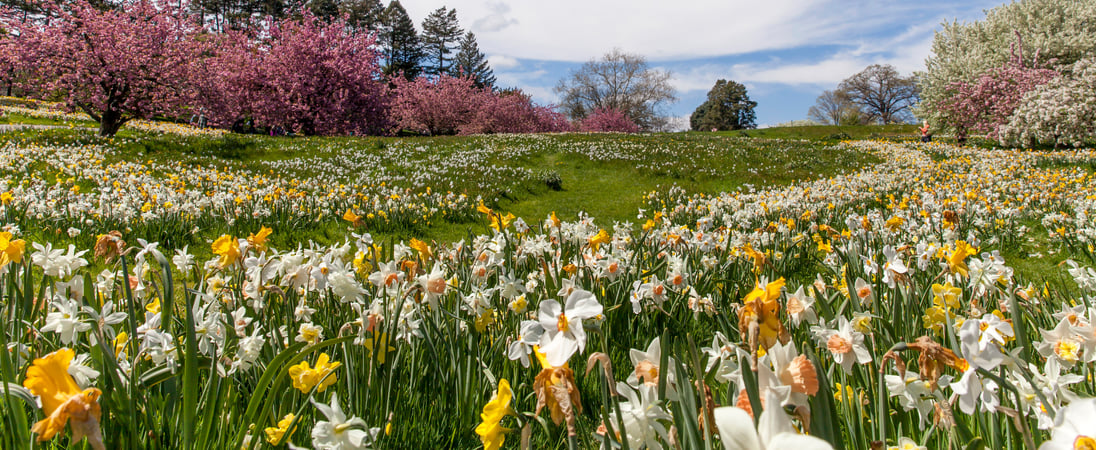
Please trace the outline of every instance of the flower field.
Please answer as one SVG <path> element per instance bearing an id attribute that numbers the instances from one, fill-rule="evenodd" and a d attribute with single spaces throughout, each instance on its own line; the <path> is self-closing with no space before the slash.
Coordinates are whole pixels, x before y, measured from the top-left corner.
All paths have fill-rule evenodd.
<path id="1" fill-rule="evenodd" d="M 0 422 L 0 448 L 285 448 L 742 448 L 1090 448 L 1096 445 L 1096 248 L 1096 151 L 1040 152 L 877 141 L 820 142 L 734 139 L 702 135 L 664 136 L 577 135 L 415 139 L 318 139 L 229 141 L 227 136 L 175 136 L 193 153 L 149 150 L 158 137 L 122 134 L 111 143 L 66 131 L 2 135 L 0 185 L 4 230 L 0 235 Z"/>

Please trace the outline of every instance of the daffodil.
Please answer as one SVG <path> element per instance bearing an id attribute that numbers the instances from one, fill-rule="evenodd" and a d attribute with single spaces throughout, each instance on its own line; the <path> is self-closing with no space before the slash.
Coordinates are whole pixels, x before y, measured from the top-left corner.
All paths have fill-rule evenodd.
<path id="1" fill-rule="evenodd" d="M 968 276 L 968 267 L 965 262 L 966 258 L 977 253 L 979 248 L 973 247 L 964 241 L 956 241 L 954 249 L 948 257 L 947 262 L 949 271 L 954 274 L 958 274 L 964 276 Z"/>
<path id="2" fill-rule="evenodd" d="M 341 362 L 329 362 L 329 356 L 325 353 L 321 353 L 318 358 L 315 367 L 310 368 L 307 361 L 302 361 L 300 364 L 292 366 L 288 369 L 288 374 L 292 381 L 294 388 L 298 389 L 303 393 L 308 394 L 315 386 L 317 392 L 322 392 L 337 381 L 336 375 L 331 372 L 341 366 Z"/>
<path id="3" fill-rule="evenodd" d="M 749 335 L 751 348 L 757 348 L 768 349 L 777 342 L 778 337 L 786 336 L 786 331 L 779 317 L 780 304 L 779 299 L 786 280 L 781 277 L 775 281 L 767 283 L 763 287 L 759 282 L 755 287 L 743 300 L 743 306 L 739 313 L 739 329 L 743 337 Z M 756 331 L 750 331 L 756 327 Z"/>
<path id="4" fill-rule="evenodd" d="M 1039 450 L 1083 450 L 1096 449 L 1096 398 L 1087 398 L 1073 401 L 1067 406 L 1058 411 L 1055 417 L 1054 426 L 1051 432 L 1051 440 L 1043 443 Z"/>
<path id="5" fill-rule="evenodd" d="M 218 266 L 223 269 L 233 264 L 240 259 L 241 255 L 239 248 L 239 243 L 235 237 L 225 234 L 214 241 L 211 246 L 212 252 L 220 257 L 218 261 Z"/>
<path id="6" fill-rule="evenodd" d="M 568 297 L 564 306 L 553 300 L 545 300 L 541 302 L 538 312 L 538 320 L 545 332 L 541 339 L 540 348 L 547 356 L 548 362 L 555 366 L 563 366 L 576 351 L 580 353 L 584 351 L 586 340 L 586 333 L 584 329 L 583 321 L 601 315 L 603 308 L 593 293 L 579 288 L 573 290 Z"/>
<path id="7" fill-rule="evenodd" d="M 11 239 L 13 235 L 9 232 L 0 232 L 0 268 L 6 267 L 10 263 L 21 263 L 25 251 L 25 241 L 21 239 Z"/>
<path id="8" fill-rule="evenodd" d="M 102 392 L 96 388 L 80 389 L 73 377 L 69 374 L 68 369 L 75 355 L 73 349 L 63 348 L 34 360 L 22 385 L 34 395 L 39 397 L 42 408 L 47 417 L 33 425 L 31 431 L 38 433 L 38 441 L 46 441 L 51 439 L 71 421 L 72 427 L 72 443 L 78 442 L 86 436 L 90 445 L 97 450 L 104 449 L 99 423 L 101 410 L 97 400 Z"/>
<path id="9" fill-rule="evenodd" d="M 500 379 L 497 391 L 483 408 L 481 415 L 482 423 L 476 427 L 475 431 L 480 438 L 486 450 L 499 450 L 505 441 L 505 434 L 511 430 L 501 426 L 501 420 L 507 415 L 514 414 L 510 406 L 513 395 L 509 382 L 505 379 Z"/>
<path id="10" fill-rule="evenodd" d="M 268 427 L 264 429 L 267 442 L 273 445 L 278 445 L 282 443 L 287 435 L 291 435 L 293 431 L 289 428 L 296 416 L 292 413 L 286 415 L 278 422 L 276 427 Z"/>
<path id="11" fill-rule="evenodd" d="M 781 407 L 766 407 L 760 416 L 756 430 L 750 413 L 743 409 L 732 406 L 714 408 L 713 414 L 715 425 L 719 432 L 719 438 L 725 450 L 746 450 L 785 449 L 812 450 L 833 449 L 830 444 L 818 438 L 798 433 L 791 420 Z M 780 405 L 779 395 L 770 390 L 766 395 L 765 404 L 772 405 Z"/>
<path id="12" fill-rule="evenodd" d="M 552 365 L 546 356 L 535 346 L 534 351 L 542 367 L 541 371 L 534 379 L 534 391 L 537 397 L 537 405 L 535 413 L 539 415 L 542 408 L 547 407 L 553 422 L 558 425 L 566 421 L 569 434 L 573 436 L 576 432 L 576 416 L 582 413 L 582 407 L 580 393 L 575 382 L 574 374 L 566 362 L 559 366 Z"/>
<path id="13" fill-rule="evenodd" d="M 959 297 L 963 290 L 954 286 L 949 282 L 943 285 L 939 284 L 933 284 L 931 288 L 934 296 L 934 304 L 939 307 L 956 308 L 960 308 Z"/>
<path id="14" fill-rule="evenodd" d="M 266 250 L 268 237 L 272 234 L 273 230 L 270 228 L 262 226 L 258 232 L 248 236 L 247 240 L 249 244 L 258 251 L 261 252 Z"/>
<path id="15" fill-rule="evenodd" d="M 356 417 L 347 418 L 339 403 L 337 394 L 333 394 L 330 405 L 317 403 L 314 399 L 310 400 L 315 407 L 320 410 L 326 420 L 317 421 L 312 432 L 312 441 L 314 448 L 338 450 L 349 449 L 360 449 L 369 448 L 375 443 L 380 431 L 379 427 L 369 428 L 362 418 Z M 363 430 L 356 427 L 366 428 Z"/>
<path id="16" fill-rule="evenodd" d="M 600 245 L 609 243 L 612 241 L 612 237 L 603 229 L 599 229 L 598 233 L 590 237 L 588 241 L 591 247 L 596 251 L 598 250 Z"/>

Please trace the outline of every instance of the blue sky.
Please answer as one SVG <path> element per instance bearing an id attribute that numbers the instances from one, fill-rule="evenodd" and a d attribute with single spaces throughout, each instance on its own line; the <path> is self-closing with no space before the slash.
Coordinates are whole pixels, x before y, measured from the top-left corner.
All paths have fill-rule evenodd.
<path id="1" fill-rule="evenodd" d="M 720 1 L 596 0 L 400 0 L 416 24 L 440 6 L 455 8 L 462 27 L 475 33 L 481 49 L 487 55 L 501 87 L 520 87 L 542 105 L 559 101 L 552 88 L 571 71 L 615 48 L 645 56 L 651 67 L 671 71 L 679 100 L 669 108 L 670 115 L 687 118 L 718 79 L 734 80 L 746 85 L 751 99 L 757 102 L 757 122 L 760 127 L 803 118 L 821 91 L 833 88 L 843 79 L 872 64 L 892 64 L 905 75 L 924 68 L 924 59 L 929 55 L 933 33 L 944 20 L 966 22 L 983 19 L 985 10 L 1004 3 L 1000 0 L 991 1 L 799 0 L 726 0 Z"/>

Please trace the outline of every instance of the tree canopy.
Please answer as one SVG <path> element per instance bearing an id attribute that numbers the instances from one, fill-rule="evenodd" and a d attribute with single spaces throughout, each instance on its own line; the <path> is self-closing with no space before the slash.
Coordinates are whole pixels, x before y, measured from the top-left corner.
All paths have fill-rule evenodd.
<path id="1" fill-rule="evenodd" d="M 1096 54 L 1096 2 L 1069 0 L 1022 0 L 1004 4 L 987 11 L 983 20 L 966 23 L 956 21 L 944 23 L 934 36 L 930 56 L 925 60 L 926 70 L 917 74 L 921 100 L 916 110 L 917 115 L 932 122 L 934 127 L 950 127 L 940 106 L 951 97 L 952 84 L 959 82 L 973 83 L 991 69 L 1002 67 L 1011 62 L 1014 52 L 1025 55 L 1022 65 L 1032 66 L 1035 61 L 1052 61 L 1059 65 L 1069 65 L 1088 55 Z M 1012 44 L 1017 41 L 1017 33 L 1021 42 L 1021 48 L 1014 49 Z"/>
<path id="2" fill-rule="evenodd" d="M 489 65 L 485 55 L 480 50 L 474 34 L 469 30 L 461 40 L 460 49 L 454 61 L 453 74 L 457 76 L 467 76 L 472 78 L 476 86 L 482 88 L 493 88 L 496 80 L 493 71 Z"/>
<path id="3" fill-rule="evenodd" d="M 707 100 L 694 111 L 690 118 L 690 126 L 692 130 L 699 131 L 716 129 L 722 131 L 744 129 L 751 129 L 756 127 L 756 116 L 754 112 L 757 103 L 749 99 L 745 86 L 737 82 L 719 79 L 707 95 Z"/>
<path id="4" fill-rule="evenodd" d="M 912 120 L 911 108 L 918 100 L 918 90 L 915 79 L 911 76 L 902 77 L 893 66 L 874 64 L 841 82 L 838 88 L 853 104 L 860 106 L 861 111 L 870 118 L 886 124 Z"/>
<path id="5" fill-rule="evenodd" d="M 423 22 L 421 39 L 424 56 L 423 69 L 429 75 L 453 74 L 452 70 L 454 62 L 451 56 L 460 46 L 463 32 L 460 28 L 455 9 L 449 9 L 441 7 L 430 14 Z"/>
<path id="6" fill-rule="evenodd" d="M 384 12 L 382 28 L 378 34 L 384 58 L 383 69 L 384 74 L 389 78 L 396 74 L 402 73 L 406 79 L 411 80 L 417 77 L 422 70 L 420 63 L 423 57 L 423 47 L 413 22 L 398 0 L 392 0 Z"/>
<path id="7" fill-rule="evenodd" d="M 663 128 L 668 122 L 664 109 L 667 105 L 676 101 L 676 91 L 670 83 L 671 73 L 650 68 L 643 56 L 627 53 L 615 48 L 598 59 L 591 60 L 559 82 L 554 90 L 562 96 L 561 108 L 572 120 L 580 121 L 597 109 L 608 109 L 620 111 L 644 130 L 655 130 Z"/>

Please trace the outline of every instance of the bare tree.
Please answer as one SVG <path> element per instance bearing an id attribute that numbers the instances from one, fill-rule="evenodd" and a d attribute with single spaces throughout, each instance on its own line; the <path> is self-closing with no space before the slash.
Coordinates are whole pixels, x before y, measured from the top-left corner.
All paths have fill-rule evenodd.
<path id="1" fill-rule="evenodd" d="M 838 90 L 825 90 L 816 100 L 816 104 L 808 109 L 808 118 L 814 121 L 827 125 L 858 124 L 862 122 L 861 117 L 862 115 L 857 105 L 853 104 L 845 92 Z"/>
<path id="2" fill-rule="evenodd" d="M 838 90 L 846 93 L 850 101 L 859 106 L 862 112 L 885 124 L 908 120 L 911 118 L 910 107 L 917 101 L 919 93 L 914 77 L 902 77 L 893 66 L 875 64 L 846 79 L 839 85 Z"/>
<path id="3" fill-rule="evenodd" d="M 670 83 L 671 73 L 649 68 L 645 58 L 639 55 L 625 53 L 615 48 L 598 60 L 591 60 L 559 82 L 554 90 L 562 96 L 561 109 L 573 120 L 580 120 L 599 108 L 608 108 L 622 111 L 643 130 L 657 130 L 666 126 L 667 120 L 663 110 L 667 105 L 676 101 L 676 92 Z"/>

